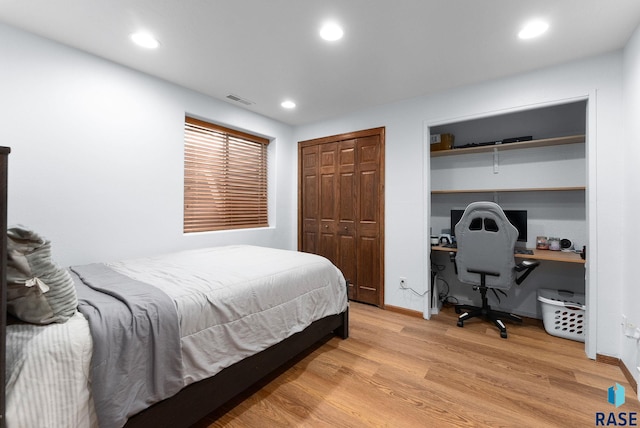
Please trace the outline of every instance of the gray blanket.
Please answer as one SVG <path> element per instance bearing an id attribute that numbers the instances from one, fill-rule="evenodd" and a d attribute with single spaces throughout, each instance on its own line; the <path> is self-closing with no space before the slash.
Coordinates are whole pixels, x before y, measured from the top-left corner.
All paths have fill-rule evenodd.
<path id="1" fill-rule="evenodd" d="M 155 287 L 132 279 L 112 270 L 101 263 L 81 266 L 73 266 L 70 270 L 76 284 L 80 312 L 88 319 L 93 340 L 93 353 L 91 365 L 92 380 L 91 387 L 100 428 L 111 428 L 122 427 L 129 417 L 157 402 L 173 395 L 183 387 L 182 366 L 178 317 L 174 303 L 167 295 Z"/>

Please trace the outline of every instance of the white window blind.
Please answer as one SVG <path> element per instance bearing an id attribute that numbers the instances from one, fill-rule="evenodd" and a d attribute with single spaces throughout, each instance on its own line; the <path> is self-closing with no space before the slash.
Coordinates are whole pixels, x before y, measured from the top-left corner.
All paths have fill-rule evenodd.
<path id="1" fill-rule="evenodd" d="M 186 116 L 185 123 L 184 168 L 184 233 L 195 232 L 268 226 L 267 181 L 267 146 L 270 140 L 223 127 Z"/>

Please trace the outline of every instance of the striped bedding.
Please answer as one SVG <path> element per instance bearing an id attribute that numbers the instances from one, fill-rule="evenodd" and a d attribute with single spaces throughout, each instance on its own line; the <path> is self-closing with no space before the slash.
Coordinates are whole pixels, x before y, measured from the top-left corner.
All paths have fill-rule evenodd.
<path id="1" fill-rule="evenodd" d="M 187 251 L 160 256 L 107 264 L 110 268 L 135 280 L 151 284 L 166 293 L 176 304 L 181 339 L 183 386 L 213 375 L 248 356 L 253 355 L 304 329 L 316 320 L 346 311 L 347 303 L 345 280 L 339 270 L 326 259 L 312 254 L 250 246 L 228 246 Z M 89 388 L 92 345 L 88 322 L 79 312 L 66 323 L 46 326 L 12 325 L 7 328 L 7 359 L 8 371 L 7 394 L 7 427 L 97 427 L 97 422 Z"/>
<path id="2" fill-rule="evenodd" d="M 64 324 L 37 325 L 31 324 L 17 324 L 7 326 L 6 378 L 6 422 L 8 428 L 45 427 L 97 427 L 97 420 L 90 391 L 88 387 L 92 349 L 92 342 L 88 323 L 81 313 L 78 312 Z"/>

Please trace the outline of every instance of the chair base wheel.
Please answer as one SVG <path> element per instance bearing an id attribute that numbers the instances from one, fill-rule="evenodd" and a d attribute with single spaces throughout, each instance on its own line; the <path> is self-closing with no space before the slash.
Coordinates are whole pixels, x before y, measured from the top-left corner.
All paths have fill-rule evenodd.
<path id="1" fill-rule="evenodd" d="M 507 336 L 507 332 L 505 331 L 501 331 L 500 334 L 501 338 L 505 338 L 506 340 Z"/>
<path id="2" fill-rule="evenodd" d="M 459 320 L 458 322 L 457 320 L 457 326 L 459 327 L 463 327 L 464 325 L 463 321 Z"/>

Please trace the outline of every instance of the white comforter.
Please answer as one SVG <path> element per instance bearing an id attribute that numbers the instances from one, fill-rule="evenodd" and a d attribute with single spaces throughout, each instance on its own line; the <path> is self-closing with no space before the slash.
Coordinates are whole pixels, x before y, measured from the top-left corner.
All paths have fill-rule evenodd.
<path id="1" fill-rule="evenodd" d="M 326 259 L 312 254 L 250 246 L 229 246 L 187 251 L 161 256 L 109 263 L 109 267 L 132 278 L 158 287 L 175 301 L 180 323 L 184 386 L 215 374 L 239 360 L 263 350 L 302 330 L 318 319 L 343 312 L 347 308 L 346 282 L 339 270 Z M 19 330 L 32 327 L 8 326 L 8 342 L 7 427 L 32 426 L 91 426 L 95 424 L 87 381 L 91 339 L 86 321 L 80 314 L 66 324 L 41 327 L 42 331 L 69 330 L 62 334 L 36 334 L 27 340 Z M 60 390 L 54 390 L 53 382 L 45 389 L 39 388 L 34 373 L 49 371 L 52 377 L 65 378 Z M 39 350 L 42 345 L 42 341 L 50 349 L 45 354 L 21 351 L 38 343 Z M 51 397 L 65 397 L 57 402 L 44 413 L 41 403 L 51 401 Z M 59 352 L 71 356 L 59 364 L 58 358 L 49 354 Z M 60 410 L 57 405 L 73 402 Z M 29 397 L 30 405 L 25 405 L 23 397 Z"/>

